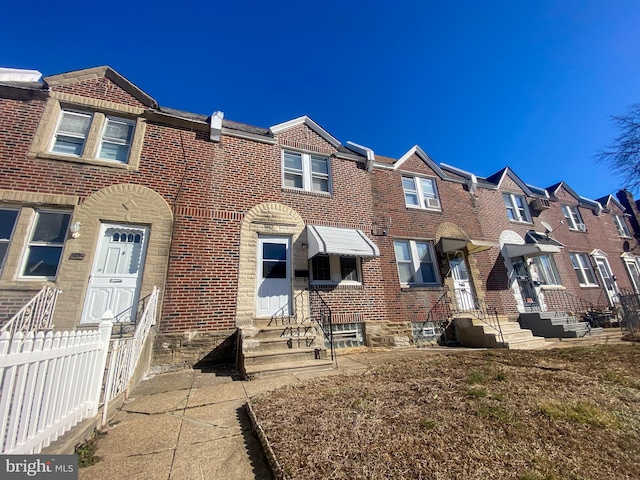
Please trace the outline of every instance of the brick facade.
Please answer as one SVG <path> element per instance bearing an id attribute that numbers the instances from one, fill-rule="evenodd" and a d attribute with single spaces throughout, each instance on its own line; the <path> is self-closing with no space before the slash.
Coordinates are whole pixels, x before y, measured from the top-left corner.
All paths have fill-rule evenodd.
<path id="1" fill-rule="evenodd" d="M 362 323 L 367 344 L 393 346 L 411 344 L 411 322 L 419 322 L 452 283 L 452 261 L 464 261 L 475 297 L 496 307 L 501 314 L 516 317 L 523 309 L 523 298 L 514 274 L 513 259 L 505 258 L 505 245 L 524 243 L 529 230 L 543 234 L 551 226 L 550 237 L 563 247 L 553 255 L 563 290 L 597 304 L 607 300 L 602 285 L 580 286 L 568 252 L 586 253 L 597 276 L 596 256 L 607 260 L 620 289 L 634 289 L 627 265 L 640 257 L 636 237 L 622 238 L 612 216 L 632 213 L 636 223 L 640 215 L 630 194 L 597 202 L 578 197 L 564 182 L 545 190 L 527 186 L 509 168 L 486 178 L 436 164 L 417 146 L 398 159 L 376 157 L 373 163 L 361 151 L 349 150 L 306 116 L 266 129 L 224 121 L 219 140 L 212 140 L 209 117 L 160 108 L 153 99 L 108 67 L 46 77 L 46 86 L 22 88 L 0 84 L 0 208 L 20 210 L 0 276 L 0 320 L 8 318 L 44 285 L 52 283 L 62 289 L 55 318 L 56 328 L 82 328 L 81 318 L 104 223 L 147 227 L 146 254 L 138 288 L 142 298 L 156 285 L 162 292 L 156 351 L 156 364 L 192 364 L 205 358 L 218 360 L 233 354 L 234 332 L 255 323 L 257 294 L 258 240 L 263 235 L 287 237 L 291 245 L 292 297 L 310 288 L 317 288 L 331 308 L 336 323 Z M 379 248 L 380 256 L 359 257 L 359 282 L 315 284 L 310 277 L 307 228 L 311 225 L 361 230 Z M 71 213 L 71 222 L 81 222 L 80 237 L 66 239 L 55 281 L 22 277 L 24 256 L 38 210 L 52 209 Z M 433 249 L 437 283 L 409 287 L 400 282 L 394 240 L 429 242 Z M 330 192 L 284 187 L 283 150 L 329 159 Z M 72 156 L 51 152 L 52 141 L 62 109 L 92 113 L 82 155 Z M 110 116 L 127 118 L 135 125 L 128 162 L 102 161 L 97 155 L 105 123 Z M 413 208 L 405 203 L 403 177 L 431 179 L 437 191 L 438 208 Z M 525 198 L 528 204 L 542 198 L 550 204 L 539 212 L 530 207 L 527 221 L 509 220 L 503 198 L 503 193 Z M 577 207 L 586 230 L 569 229 L 561 206 Z M 543 300 L 546 287 L 537 286 Z"/>

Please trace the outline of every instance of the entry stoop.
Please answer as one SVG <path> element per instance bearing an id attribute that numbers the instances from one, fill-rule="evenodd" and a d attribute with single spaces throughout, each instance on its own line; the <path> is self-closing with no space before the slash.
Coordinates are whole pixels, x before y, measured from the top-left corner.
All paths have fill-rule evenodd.
<path id="1" fill-rule="evenodd" d="M 456 332 L 461 345 L 466 347 L 487 348 L 530 349 L 536 349 L 548 345 L 544 338 L 535 336 L 532 334 L 531 330 L 524 329 L 516 322 L 506 320 L 500 321 L 500 330 L 489 325 L 476 318 L 468 317 L 457 317 L 455 321 Z"/>
<path id="2" fill-rule="evenodd" d="M 520 314 L 519 323 L 525 328 L 532 330 L 535 335 L 548 338 L 578 338 L 601 333 L 604 329 L 590 327 L 589 322 L 580 321 L 574 316 L 568 315 L 563 312 L 535 312 Z"/>
<path id="3" fill-rule="evenodd" d="M 286 319 L 278 318 L 278 325 L 274 325 L 275 320 L 267 319 L 254 319 L 254 326 L 241 327 L 239 339 L 239 369 L 246 379 L 250 379 L 273 375 L 314 371 L 331 369 L 334 365 L 325 348 L 323 334 L 319 327 L 308 321 L 300 324 L 287 322 L 295 322 L 294 318 Z"/>

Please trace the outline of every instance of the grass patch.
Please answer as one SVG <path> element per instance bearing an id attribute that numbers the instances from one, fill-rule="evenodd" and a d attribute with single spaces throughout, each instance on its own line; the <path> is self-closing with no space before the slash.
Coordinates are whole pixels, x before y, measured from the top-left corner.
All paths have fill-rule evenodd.
<path id="1" fill-rule="evenodd" d="M 467 394 L 472 397 L 477 398 L 482 398 L 487 397 L 488 393 L 486 389 L 477 387 L 468 390 Z"/>
<path id="2" fill-rule="evenodd" d="M 540 405 L 540 410 L 542 414 L 556 420 L 561 420 L 607 428 L 615 428 L 617 424 L 615 416 L 595 405 L 585 402 L 579 401 L 567 403 L 554 401 L 549 401 Z"/>
<path id="3" fill-rule="evenodd" d="M 106 433 L 98 430 L 95 430 L 91 438 L 75 447 L 74 453 L 78 455 L 78 466 L 81 468 L 93 465 L 102 459 L 94 454 L 97 448 L 97 441 L 100 436 L 106 435 Z"/>
<path id="4" fill-rule="evenodd" d="M 469 376 L 468 383 L 472 385 L 477 384 L 484 384 L 486 381 L 486 376 L 484 372 L 480 371 L 472 371 Z"/>
<path id="5" fill-rule="evenodd" d="M 419 422 L 420 428 L 428 430 L 432 430 L 437 426 L 437 422 L 427 417 L 422 417 Z"/>

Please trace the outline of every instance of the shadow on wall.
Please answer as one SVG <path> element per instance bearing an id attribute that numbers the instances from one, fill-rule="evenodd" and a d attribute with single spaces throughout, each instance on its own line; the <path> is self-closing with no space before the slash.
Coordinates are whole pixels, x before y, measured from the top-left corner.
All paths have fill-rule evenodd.
<path id="1" fill-rule="evenodd" d="M 486 289 L 489 291 L 501 291 L 509 289 L 509 280 L 503 257 L 499 253 L 488 276 L 486 284 Z"/>
<path id="2" fill-rule="evenodd" d="M 230 367 L 235 366 L 236 360 L 236 354 L 238 338 L 238 332 L 236 331 L 235 333 L 227 338 L 196 363 L 193 365 L 193 369 L 198 369 L 205 373 L 214 373 L 224 367 Z"/>

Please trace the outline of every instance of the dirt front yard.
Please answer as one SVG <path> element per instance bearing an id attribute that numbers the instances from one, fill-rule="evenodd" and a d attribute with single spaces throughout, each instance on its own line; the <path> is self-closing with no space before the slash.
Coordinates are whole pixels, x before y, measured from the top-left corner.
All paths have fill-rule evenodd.
<path id="1" fill-rule="evenodd" d="M 372 367 L 363 375 L 323 377 L 300 385 L 285 387 L 253 400 L 253 409 L 289 479 L 512 479 L 529 480 L 582 479 L 640 479 L 640 343 L 622 345 L 592 346 L 534 351 L 491 350 L 435 354 L 393 359 Z"/>

